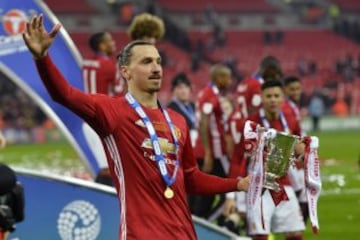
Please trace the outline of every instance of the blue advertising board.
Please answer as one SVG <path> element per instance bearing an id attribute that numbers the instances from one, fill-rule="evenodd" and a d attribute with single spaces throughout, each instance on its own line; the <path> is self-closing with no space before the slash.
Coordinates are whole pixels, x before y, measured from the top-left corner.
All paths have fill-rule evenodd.
<path id="1" fill-rule="evenodd" d="M 37 173 L 32 171 L 17 169 L 16 171 L 18 180 L 23 184 L 25 195 L 25 219 L 23 222 L 16 224 L 16 230 L 9 236 L 9 240 L 31 240 L 35 239 L 42 240 L 67 240 L 84 239 L 89 240 L 102 239 L 107 240 L 114 239 L 118 239 L 118 230 L 120 213 L 118 200 L 114 189 L 110 187 L 79 179 Z"/>
<path id="2" fill-rule="evenodd" d="M 51 174 L 40 173 L 30 170 L 15 168 L 17 177 L 24 187 L 25 197 L 25 221 L 16 224 L 16 230 L 9 236 L 8 240 L 74 240 L 78 239 L 95 240 L 109 240 L 118 239 L 118 230 L 120 213 L 118 199 L 114 188 L 99 184 L 83 180 Z M 198 239 L 215 240 L 243 239 L 236 236 L 222 229 L 196 217 L 193 217 Z"/>
<path id="3" fill-rule="evenodd" d="M 0 0 L 0 71 L 30 96 L 38 105 L 57 125 L 89 169 L 90 173 L 94 175 L 99 171 L 99 165 L 94 154 L 88 144 L 82 128 L 84 121 L 62 106 L 54 102 L 50 97 L 42 83 L 38 75 L 37 70 L 30 54 L 26 47 L 21 34 L 25 30 L 26 22 L 34 14 L 44 13 L 44 26 L 49 30 L 53 27 L 54 23 L 59 22 L 56 18 L 43 2 L 39 0 Z M 81 70 L 81 57 L 64 28 L 62 28 L 49 52 L 56 64 L 70 84 L 78 89 L 83 90 L 83 84 Z"/>

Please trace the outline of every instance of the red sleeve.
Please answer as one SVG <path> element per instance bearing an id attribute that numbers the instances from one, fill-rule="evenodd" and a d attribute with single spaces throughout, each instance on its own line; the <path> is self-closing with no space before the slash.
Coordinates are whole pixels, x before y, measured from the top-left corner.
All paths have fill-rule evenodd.
<path id="1" fill-rule="evenodd" d="M 53 100 L 61 104 L 70 109 L 85 120 L 93 119 L 96 115 L 96 109 L 95 98 L 90 95 L 84 93 L 68 84 L 65 78 L 54 64 L 49 54 L 41 59 L 35 61 L 38 72 L 46 88 Z"/>
<path id="2" fill-rule="evenodd" d="M 300 123 L 299 121 L 295 120 L 294 125 L 294 129 L 292 134 L 299 136 L 302 136 L 302 132 L 301 128 Z"/>
<path id="3" fill-rule="evenodd" d="M 287 110 L 289 111 L 283 111 L 283 113 L 290 129 L 291 133 L 291 134 L 299 136 L 303 135 L 302 134 L 302 132 L 300 123 L 299 119 L 298 121 L 294 112 L 289 105 L 290 109 Z M 284 109 L 283 107 L 282 109 Z"/>
<path id="4" fill-rule="evenodd" d="M 193 194 L 204 195 L 211 195 L 219 193 L 223 193 L 237 191 L 237 179 L 223 178 L 208 174 L 201 171 L 199 169 L 196 161 L 194 155 L 189 138 L 187 137 L 182 154 L 183 165 L 184 173 L 184 179 L 187 193 Z"/>

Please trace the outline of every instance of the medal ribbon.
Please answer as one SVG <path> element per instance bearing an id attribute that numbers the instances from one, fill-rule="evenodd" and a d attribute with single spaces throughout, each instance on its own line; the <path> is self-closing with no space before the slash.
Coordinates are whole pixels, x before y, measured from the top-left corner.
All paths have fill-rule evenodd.
<path id="1" fill-rule="evenodd" d="M 266 137 L 264 131 L 259 130 L 259 126 L 258 125 L 255 133 L 250 121 L 246 121 L 244 129 L 244 135 L 245 141 L 250 140 L 250 141 L 254 139 L 254 135 L 257 135 L 257 144 L 255 155 L 252 159 L 249 170 L 252 177 L 251 178 L 250 184 L 247 195 L 247 204 L 248 208 L 247 215 L 248 220 L 250 223 L 256 220 L 254 218 L 255 207 L 258 201 L 261 201 L 261 197 L 263 184 L 263 153 L 264 153 L 263 149 L 265 145 Z"/>
<path id="2" fill-rule="evenodd" d="M 264 126 L 266 130 L 269 130 L 271 127 L 269 122 L 266 118 L 265 113 L 265 111 L 262 107 L 259 111 L 260 115 L 260 117 Z M 290 129 L 289 128 L 286 120 L 282 111 L 280 111 L 280 118 L 282 125 L 284 129 L 284 132 L 289 134 L 290 133 Z"/>
<path id="3" fill-rule="evenodd" d="M 176 136 L 174 126 L 165 108 L 158 101 L 158 104 L 166 120 L 171 132 L 174 141 L 176 158 L 175 164 L 175 168 L 171 177 L 170 177 L 163 154 L 161 150 L 159 141 L 154 127 L 150 120 L 137 100 L 128 92 L 125 97 L 130 106 L 134 109 L 144 123 L 146 127 L 151 140 L 154 151 L 156 163 L 163 180 L 168 188 L 170 186 L 175 182 L 177 173 L 179 166 L 178 154 L 179 144 L 178 140 Z"/>
<path id="4" fill-rule="evenodd" d="M 318 153 L 319 139 L 314 136 L 310 137 L 304 137 L 305 147 L 305 157 L 304 161 L 305 165 L 305 177 L 306 191 L 308 203 L 310 220 L 312 225 L 312 229 L 313 233 L 317 234 L 319 229 L 319 225 L 317 211 L 317 203 L 321 190 L 322 185 L 321 181 L 320 172 L 320 163 L 318 157 Z"/>

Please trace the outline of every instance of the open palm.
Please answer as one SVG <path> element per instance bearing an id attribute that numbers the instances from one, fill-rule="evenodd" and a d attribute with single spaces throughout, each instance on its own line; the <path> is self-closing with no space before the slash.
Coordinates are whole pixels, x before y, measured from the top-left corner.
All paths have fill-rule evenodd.
<path id="1" fill-rule="evenodd" d="M 46 54 L 48 49 L 53 43 L 54 39 L 61 27 L 61 24 L 56 24 L 50 32 L 50 33 L 47 32 L 43 24 L 43 15 L 38 15 L 40 16 L 35 15 L 26 25 L 26 30 L 23 34 L 23 38 L 28 48 L 35 58 L 38 59 L 44 57 Z"/>

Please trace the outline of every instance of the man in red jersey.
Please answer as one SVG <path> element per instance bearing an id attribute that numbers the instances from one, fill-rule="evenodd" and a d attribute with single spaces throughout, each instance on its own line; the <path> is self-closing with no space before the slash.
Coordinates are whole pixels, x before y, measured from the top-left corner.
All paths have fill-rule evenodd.
<path id="1" fill-rule="evenodd" d="M 235 109 L 229 122 L 231 132 L 227 133 L 233 136 L 233 144 L 239 146 L 244 124 L 247 117 L 251 114 L 258 111 L 261 106 L 261 84 L 266 81 L 271 80 L 280 80 L 282 73 L 281 67 L 278 59 L 270 55 L 263 58 L 259 66 L 259 70 L 250 77 L 246 78 L 244 81 L 240 82 L 236 88 L 234 95 L 235 99 Z M 245 197 L 245 193 L 232 194 L 234 193 L 227 193 L 223 214 L 228 217 L 235 208 L 235 201 L 237 202 L 236 207 L 241 216 L 243 216 L 246 210 Z M 239 147 L 235 147 L 231 158 L 241 158 L 241 164 L 247 163 L 246 159 L 242 159 L 243 154 L 239 154 L 243 151 Z M 233 176 L 235 167 L 234 166 L 230 168 L 230 176 Z"/>
<path id="2" fill-rule="evenodd" d="M 116 49 L 115 43 L 110 33 L 106 32 L 99 32 L 92 35 L 89 40 L 89 47 L 93 50 L 94 54 L 93 58 L 83 60 L 83 73 L 84 89 L 86 93 L 94 94 L 96 93 L 105 94 L 111 96 L 119 96 L 123 94 L 124 88 L 123 80 L 120 77 L 120 73 L 118 70 L 116 62 L 112 57 Z M 87 142 L 89 145 L 98 163 L 100 170 L 97 174 L 95 181 L 101 183 L 108 185 L 112 185 L 111 178 L 101 141 L 93 129 L 86 123 L 84 123 L 82 128 Z"/>
<path id="3" fill-rule="evenodd" d="M 89 44 L 95 53 L 96 55 L 95 59 L 84 61 L 84 72 L 85 88 L 91 93 L 102 93 L 110 95 L 120 95 L 126 92 L 126 85 L 124 79 L 121 78 L 121 74 L 117 71 L 115 82 L 111 77 L 117 69 L 116 61 L 115 63 L 110 57 L 115 51 L 115 44 L 110 34 L 106 32 L 102 32 L 93 35 L 90 39 Z M 135 16 L 128 29 L 128 33 L 131 40 L 145 40 L 154 44 L 163 37 L 165 31 L 164 22 L 158 17 L 147 13 L 143 13 Z M 100 140 L 96 134 L 88 125 L 84 124 L 83 126 L 86 138 L 94 153 L 101 169 L 96 177 L 96 181 L 103 184 L 112 185 L 111 177 L 102 146 Z M 97 82 L 93 80 L 97 78 Z M 94 68 L 98 66 L 100 68 Z"/>
<path id="4" fill-rule="evenodd" d="M 302 90 L 302 86 L 299 78 L 295 76 L 289 76 L 283 79 L 284 87 L 285 100 L 282 106 L 282 110 L 285 115 L 290 115 L 298 121 L 301 127 L 301 116 L 299 104 L 301 96 Z M 293 187 L 296 192 L 299 202 L 304 219 L 305 224 L 309 216 L 308 209 L 308 204 L 306 195 L 306 191 L 304 175 L 304 166 L 302 162 L 296 162 L 295 168 L 292 169 L 291 179 Z M 302 129 L 301 135 L 306 135 Z"/>
<path id="5" fill-rule="evenodd" d="M 295 76 L 288 76 L 283 79 L 284 91 L 285 98 L 282 107 L 282 111 L 287 115 L 292 115 L 300 124 L 301 118 L 301 116 L 299 104 L 301 96 L 302 90 L 302 86 L 299 78 Z"/>
<path id="6" fill-rule="evenodd" d="M 217 64 L 210 69 L 211 81 L 208 86 L 207 86 L 199 92 L 197 102 L 197 109 L 200 115 L 199 126 L 200 137 L 204 150 L 204 162 L 202 170 L 206 172 L 212 172 L 215 165 L 215 159 L 220 161 L 222 166 L 223 172 L 227 172 L 227 163 L 223 159 L 226 154 L 226 149 L 224 135 L 224 123 L 223 121 L 224 113 L 221 107 L 220 97 L 222 92 L 228 89 L 231 83 L 231 72 L 229 68 L 223 65 Z"/>
<path id="7" fill-rule="evenodd" d="M 271 80 L 280 80 L 282 76 L 282 72 L 280 64 L 278 60 L 273 56 L 269 55 L 262 59 L 258 71 L 250 77 L 246 78 L 244 81 L 240 82 L 236 88 L 235 96 L 235 100 L 236 108 L 244 117 L 248 117 L 252 113 L 257 111 L 261 106 L 261 85 L 264 81 Z"/>
<path id="8" fill-rule="evenodd" d="M 157 92 L 161 89 L 162 77 L 161 59 L 155 46 L 146 41 L 134 41 L 125 46 L 118 59 L 122 75 L 127 82 L 128 92 L 125 97 L 113 98 L 105 95 L 97 94 L 92 95 L 86 94 L 70 86 L 50 58 L 48 50 L 60 28 L 61 24 L 56 24 L 48 34 L 43 25 L 42 15 L 35 16 L 27 24 L 26 31 L 23 35 L 24 41 L 32 54 L 42 80 L 49 93 L 55 101 L 65 106 L 88 122 L 101 138 L 104 146 L 109 166 L 118 195 L 121 206 L 119 239 L 185 239 L 197 239 L 191 216 L 186 200 L 186 193 L 205 194 L 213 194 L 247 189 L 249 184 L 249 178 L 237 179 L 225 179 L 203 173 L 198 169 L 191 145 L 187 127 L 184 118 L 176 112 L 164 109 L 157 99 Z"/>
<path id="9" fill-rule="evenodd" d="M 110 33 L 108 32 L 99 32 L 92 35 L 89 40 L 89 45 L 94 53 L 94 57 L 90 59 L 85 59 L 83 62 L 83 70 L 84 86 L 85 92 L 93 94 L 96 93 L 100 93 L 105 94 L 110 96 L 117 95 L 121 95 L 124 89 L 123 88 L 124 86 L 120 84 L 120 75 L 117 69 L 116 61 L 112 57 L 116 49 L 115 43 Z"/>
<path id="10" fill-rule="evenodd" d="M 279 179 L 278 183 L 281 190 L 278 192 L 264 188 L 261 201 L 258 201 L 259 205 L 255 205 L 255 210 L 253 214 L 255 217 L 247 222 L 249 234 L 252 235 L 254 240 L 267 240 L 268 236 L 271 232 L 278 233 L 285 233 L 287 240 L 298 240 L 302 239 L 302 232 L 305 228 L 299 205 L 294 191 L 290 183 L 288 175 Z M 263 106 L 259 111 L 252 114 L 248 118 L 251 122 L 251 126 L 255 131 L 257 123 L 267 129 L 271 128 L 294 135 L 300 135 L 301 130 L 298 121 L 290 115 L 285 115 L 281 110 L 284 97 L 281 82 L 277 81 L 267 81 L 261 85 L 261 98 Z M 233 156 L 230 168 L 231 177 L 246 175 L 247 169 L 247 165 L 244 161 L 245 153 L 251 153 L 254 149 L 254 141 L 247 141 L 242 136 L 239 144 L 234 147 L 239 149 L 238 156 Z M 246 122 L 244 121 L 237 121 L 238 124 L 237 129 L 242 129 L 241 132 L 243 134 Z M 300 154 L 302 151 L 300 143 L 295 150 Z"/>
<path id="11" fill-rule="evenodd" d="M 224 135 L 224 113 L 221 106 L 221 100 L 220 102 L 221 93 L 228 89 L 231 83 L 231 72 L 229 68 L 221 64 L 217 64 L 211 67 L 210 72 L 211 81 L 206 87 L 199 92 L 196 105 L 199 118 L 199 134 L 204 153 L 203 159 L 198 160 L 203 171 L 218 176 L 225 177 L 227 174 L 229 164 L 226 152 L 226 145 Z M 212 221 L 220 215 L 219 209 L 223 203 L 225 198 L 223 193 L 215 207 L 213 207 L 215 196 L 201 197 L 195 207 L 193 213 L 198 216 L 206 218 Z"/>

